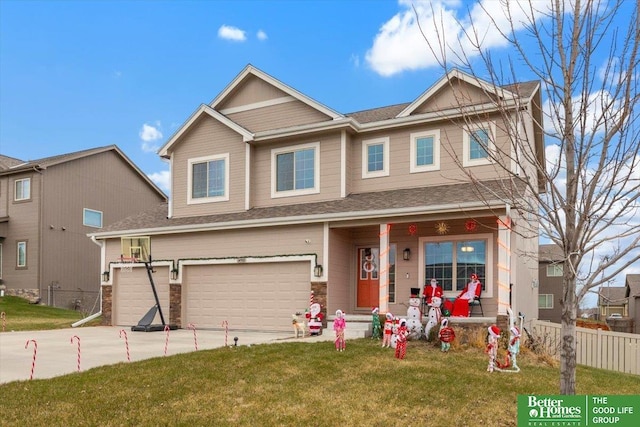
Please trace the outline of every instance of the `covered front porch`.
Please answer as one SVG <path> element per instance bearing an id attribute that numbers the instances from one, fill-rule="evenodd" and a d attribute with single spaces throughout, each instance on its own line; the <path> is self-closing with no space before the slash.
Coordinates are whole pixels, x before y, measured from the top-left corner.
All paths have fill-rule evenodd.
<path id="1" fill-rule="evenodd" d="M 510 218 L 505 215 L 472 217 L 460 215 L 443 218 L 405 218 L 395 221 L 379 221 L 372 223 L 328 224 L 328 237 L 327 312 L 330 316 L 339 308 L 351 316 L 365 316 L 370 323 L 372 307 L 378 307 L 381 314 L 389 312 L 398 317 L 406 317 L 410 298 L 416 291 L 420 292 L 432 278 L 436 279 L 443 292 L 443 298 L 454 299 L 467 284 L 472 273 L 477 274 L 482 284 L 482 313 L 476 307 L 469 318 L 452 318 L 456 323 L 475 322 L 495 322 L 498 315 L 507 315 L 507 308 L 512 305 L 511 296 L 511 239 Z M 426 312 L 426 308 L 421 302 L 421 308 Z"/>

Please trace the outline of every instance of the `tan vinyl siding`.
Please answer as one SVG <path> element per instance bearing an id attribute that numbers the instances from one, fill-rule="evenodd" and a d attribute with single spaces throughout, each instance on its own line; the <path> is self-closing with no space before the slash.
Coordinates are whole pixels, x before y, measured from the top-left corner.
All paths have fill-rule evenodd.
<path id="1" fill-rule="evenodd" d="M 331 229 L 329 232 L 329 263 L 331 267 L 328 278 L 328 283 L 341 283 L 345 286 L 329 286 L 327 292 L 327 313 L 333 313 L 338 309 L 348 312 L 352 311 L 354 305 L 350 297 L 350 289 L 353 285 L 355 278 L 352 268 L 353 245 L 350 231 L 346 229 Z"/>
<path id="2" fill-rule="evenodd" d="M 151 236 L 151 251 L 155 260 L 197 259 L 212 258 L 224 258 L 258 256 L 257 257 L 311 254 L 318 254 L 318 263 L 325 264 L 322 258 L 323 228 L 320 224 L 279 227 L 259 228 L 176 234 L 156 236 Z M 120 239 L 109 239 L 107 246 L 107 262 L 113 262 L 117 260 L 120 254 Z"/>
<path id="3" fill-rule="evenodd" d="M 352 167 L 349 174 L 352 184 L 351 188 L 354 193 L 389 190 L 411 187 L 442 185 L 457 183 L 468 179 L 456 162 L 456 158 L 450 153 L 455 153 L 461 164 L 463 153 L 463 125 L 452 124 L 449 120 L 419 126 L 372 133 L 356 137 L 351 146 L 351 155 Z M 410 173 L 410 152 L 411 146 L 410 133 L 431 130 L 440 130 L 440 170 L 416 173 Z M 385 137 L 389 137 L 389 176 L 362 179 L 362 151 L 363 141 Z M 475 177 L 480 180 L 494 179 L 507 174 L 495 165 L 472 166 L 471 168 Z M 508 139 L 505 132 L 497 126 L 497 144 L 501 150 L 510 150 Z"/>
<path id="4" fill-rule="evenodd" d="M 244 210 L 245 202 L 245 144 L 240 135 L 211 117 L 203 115 L 181 139 L 172 156 L 172 216 L 177 217 L 192 216 L 239 211 Z M 229 200 L 225 201 L 194 204 L 187 204 L 189 191 L 188 184 L 189 163 L 190 159 L 222 154 L 229 153 Z"/>
<path id="5" fill-rule="evenodd" d="M 85 298 L 84 305 L 92 308 L 98 296 L 100 280 L 100 248 L 85 235 L 101 229 L 83 225 L 83 209 L 87 208 L 102 212 L 103 226 L 122 219 L 127 216 L 149 209 L 163 200 L 134 169 L 113 151 L 107 151 L 100 154 L 49 167 L 45 174 L 45 185 L 43 191 L 42 244 L 42 285 L 45 293 L 48 285 L 60 286 L 56 291 L 55 302 L 57 306 L 71 308 L 74 298 Z M 47 302 L 48 295 L 43 295 L 43 301 Z"/>
<path id="6" fill-rule="evenodd" d="M 268 101 L 289 96 L 288 94 L 274 86 L 254 76 L 249 76 L 246 80 L 239 84 L 234 90 L 232 96 L 228 96 L 224 102 L 215 107 L 219 111 L 229 108 L 236 108 L 256 103 Z"/>
<path id="7" fill-rule="evenodd" d="M 252 180 L 254 184 L 252 189 L 255 205 L 261 207 L 288 204 L 312 202 L 335 199 L 340 197 L 340 132 L 333 132 L 332 134 L 296 140 L 291 138 L 288 142 L 260 146 L 256 148 L 252 164 L 254 176 Z M 320 148 L 320 192 L 316 194 L 286 197 L 271 198 L 272 172 L 272 150 L 284 147 L 294 147 L 298 145 L 319 142 Z"/>
<path id="8" fill-rule="evenodd" d="M 485 103 L 489 101 L 487 94 L 477 87 L 468 84 L 457 79 L 453 79 L 450 84 L 446 84 L 426 102 L 415 110 L 412 114 L 417 114 L 431 112 L 435 112 L 452 108 L 458 108 L 461 104 L 470 105 L 475 105 Z"/>
<path id="9" fill-rule="evenodd" d="M 329 121 L 332 119 L 319 111 L 297 100 L 293 101 L 230 114 L 226 115 L 232 120 L 251 132 L 258 132 L 308 124 Z"/>

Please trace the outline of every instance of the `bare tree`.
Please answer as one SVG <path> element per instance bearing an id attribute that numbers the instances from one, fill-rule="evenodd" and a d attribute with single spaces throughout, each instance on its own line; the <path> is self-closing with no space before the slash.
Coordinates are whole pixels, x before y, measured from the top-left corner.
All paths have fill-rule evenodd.
<path id="1" fill-rule="evenodd" d="M 560 394 L 575 394 L 576 376 L 576 318 L 580 301 L 590 292 L 611 280 L 640 258 L 640 133 L 638 103 L 640 29 L 638 11 L 639 2 L 585 0 L 501 1 L 504 16 L 497 16 L 482 7 L 485 13 L 480 20 L 477 11 L 469 12 L 467 29 L 462 25 L 454 43 L 447 43 L 443 22 L 432 9 L 434 20 L 428 24 L 440 29 L 435 37 L 423 34 L 433 54 L 447 73 L 453 64 L 481 82 L 489 82 L 491 89 L 485 90 L 505 124 L 496 134 L 507 134 L 509 143 L 486 148 L 497 171 L 522 184 L 505 187 L 506 199 L 522 216 L 538 218 L 540 235 L 558 245 L 564 255 L 561 343 Z M 518 105 L 519 83 L 525 75 L 540 82 L 544 122 L 536 125 L 552 155 L 545 159 L 528 140 L 523 124 L 533 116 L 526 105 Z M 509 59 L 498 62 L 483 47 L 483 39 L 497 34 L 509 45 Z M 487 117 L 486 110 L 470 109 L 462 90 L 456 105 L 465 112 L 464 127 Z M 473 168 L 462 169 L 483 193 L 488 191 L 474 175 Z M 495 96 L 496 91 L 517 96 Z M 419 22 L 420 12 L 414 8 Z"/>

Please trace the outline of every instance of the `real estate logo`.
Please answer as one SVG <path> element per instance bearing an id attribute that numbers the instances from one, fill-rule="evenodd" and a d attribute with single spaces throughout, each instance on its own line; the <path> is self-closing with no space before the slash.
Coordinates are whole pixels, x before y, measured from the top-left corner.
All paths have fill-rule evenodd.
<path id="1" fill-rule="evenodd" d="M 547 396 L 519 395 L 518 400 L 518 427 L 555 427 L 564 426 L 568 427 L 595 426 L 637 427 L 640 423 L 640 395 L 591 396 L 579 395 L 571 396 L 559 395 Z"/>
<path id="2" fill-rule="evenodd" d="M 518 408 L 520 414 L 520 398 L 525 398 L 526 402 L 527 426 L 577 426 L 584 425 L 585 418 L 584 403 L 584 398 L 576 396 L 519 396 L 519 403 Z"/>

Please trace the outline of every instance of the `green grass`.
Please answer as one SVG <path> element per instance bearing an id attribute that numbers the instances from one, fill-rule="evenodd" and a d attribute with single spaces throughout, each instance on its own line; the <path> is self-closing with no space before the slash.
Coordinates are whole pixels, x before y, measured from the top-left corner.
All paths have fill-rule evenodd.
<path id="1" fill-rule="evenodd" d="M 72 310 L 63 309 L 41 305 L 31 304 L 26 299 L 12 296 L 5 296 L 0 299 L 0 312 L 5 312 L 5 331 L 45 330 L 52 329 L 58 329 L 71 327 L 71 324 L 86 317 L 86 313 Z M 101 322 L 97 319 L 86 325 L 97 325 Z"/>
<path id="2" fill-rule="evenodd" d="M 518 360 L 522 371 L 518 373 L 486 373 L 487 357 L 484 353 L 484 333 L 473 336 L 463 336 L 468 345 L 454 342 L 449 353 L 441 353 L 437 345 L 423 341 L 409 343 L 406 359 L 398 360 L 393 357 L 393 350 L 380 348 L 380 342 L 369 339 L 349 340 L 345 353 L 336 352 L 332 342 L 291 342 L 210 350 L 102 367 L 47 380 L 19 381 L 0 385 L 0 426 L 368 426 L 516 426 L 518 394 L 559 394 L 559 371 L 557 362 L 550 358 L 536 355 L 523 348 Z M 0 311 L 7 312 L 7 330 L 63 329 L 83 316 L 79 312 L 32 305 L 20 298 L 4 297 L 0 302 Z M 577 370 L 577 394 L 639 394 L 640 377 L 579 366 Z M 504 349 L 499 356 L 503 361 Z"/>
<path id="3" fill-rule="evenodd" d="M 438 347 L 424 341 L 409 343 L 405 360 L 394 359 L 393 350 L 380 348 L 378 340 L 348 340 L 346 352 L 336 353 L 332 342 L 295 342 L 216 349 L 103 367 L 52 379 L 14 382 L 0 386 L 0 424 L 15 426 L 279 426 L 516 426 L 518 394 L 557 394 L 559 381 L 558 366 L 525 350 L 519 356 L 520 373 L 486 373 L 487 359 L 482 348 L 459 345 L 448 353 L 441 353 Z M 640 377 L 578 366 L 577 375 L 577 394 L 637 394 L 640 389 Z"/>

